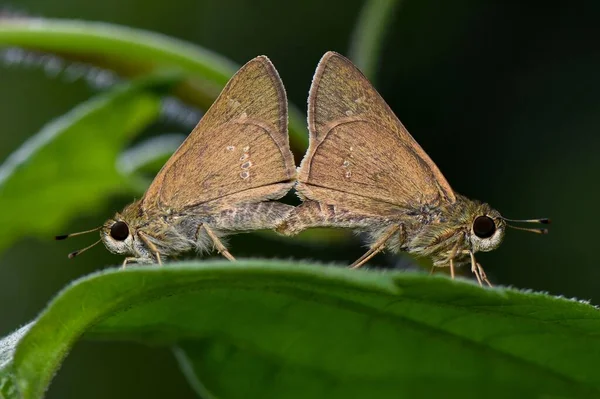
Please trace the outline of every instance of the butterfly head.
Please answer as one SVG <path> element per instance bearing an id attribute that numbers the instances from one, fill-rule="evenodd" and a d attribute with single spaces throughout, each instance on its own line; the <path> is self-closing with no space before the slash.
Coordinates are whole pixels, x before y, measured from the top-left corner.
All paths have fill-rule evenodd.
<path id="1" fill-rule="evenodd" d="M 135 255 L 134 240 L 133 235 L 129 223 L 127 223 L 119 213 L 115 217 L 106 221 L 100 231 L 101 238 L 104 244 L 109 251 L 116 254 L 127 255 Z"/>
<path id="2" fill-rule="evenodd" d="M 505 233 L 506 223 L 499 212 L 485 204 L 482 204 L 476 208 L 476 211 L 469 215 L 466 221 L 467 225 L 465 229 L 468 231 L 467 236 L 472 251 L 476 252 L 480 251 L 485 252 L 495 249 L 501 244 Z"/>
<path id="3" fill-rule="evenodd" d="M 74 233 L 66 235 L 57 236 L 56 239 L 61 240 L 83 234 L 100 231 L 100 239 L 93 244 L 79 250 L 70 253 L 68 257 L 72 258 L 90 249 L 101 242 L 103 242 L 107 249 L 111 252 L 117 254 L 137 256 L 136 246 L 132 231 L 129 223 L 125 220 L 121 214 L 116 214 L 113 218 L 106 221 L 102 226 L 86 231 Z"/>
<path id="4" fill-rule="evenodd" d="M 469 204 L 466 208 L 461 218 L 464 225 L 463 231 L 466 231 L 467 241 L 470 246 L 469 250 L 473 252 L 487 252 L 495 249 L 501 244 L 507 227 L 520 230 L 541 234 L 547 234 L 548 230 L 543 228 L 525 228 L 511 224 L 508 222 L 525 223 L 535 223 L 550 224 L 550 219 L 537 219 L 515 220 L 505 218 L 496 210 L 487 204 L 469 200 Z"/>
<path id="5" fill-rule="evenodd" d="M 525 228 L 512 224 L 516 222 L 525 223 L 537 223 L 550 224 L 550 219 L 538 219 L 514 220 L 505 218 L 488 204 L 471 200 L 459 195 L 457 202 L 440 212 L 446 216 L 437 223 L 432 223 L 420 226 L 420 231 L 409 245 L 409 251 L 420 255 L 433 256 L 435 264 L 447 265 L 448 258 L 461 259 L 468 258 L 468 253 L 485 252 L 491 251 L 499 247 L 503 239 L 507 227 L 546 235 L 548 229 L 530 228 Z"/>

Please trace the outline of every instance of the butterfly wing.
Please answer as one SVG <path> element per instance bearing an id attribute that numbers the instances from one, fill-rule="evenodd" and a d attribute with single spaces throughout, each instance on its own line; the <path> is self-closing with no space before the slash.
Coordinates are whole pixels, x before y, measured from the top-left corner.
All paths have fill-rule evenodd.
<path id="1" fill-rule="evenodd" d="M 310 141 L 309 148 L 299 169 L 299 184 L 297 188 L 301 195 L 313 200 L 380 215 L 394 213 L 398 208 L 417 207 L 421 204 L 436 204 L 456 201 L 454 192 L 435 164 L 408 132 L 368 80 L 348 59 L 334 52 L 327 52 L 321 60 L 314 76 L 308 102 Z"/>
<path id="2" fill-rule="evenodd" d="M 180 210 L 210 202 L 231 205 L 244 202 L 258 202 L 282 197 L 292 185 L 295 174 L 295 164 L 290 150 L 287 129 L 287 102 L 284 88 L 277 72 L 267 57 L 261 56 L 248 62 L 231 78 L 219 96 L 194 129 L 157 175 L 144 196 L 142 204 L 143 209 L 158 207 Z"/>

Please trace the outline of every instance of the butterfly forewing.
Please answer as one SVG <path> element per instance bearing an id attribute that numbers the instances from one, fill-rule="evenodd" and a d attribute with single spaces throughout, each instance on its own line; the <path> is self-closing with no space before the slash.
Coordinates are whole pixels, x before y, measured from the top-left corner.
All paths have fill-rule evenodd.
<path id="1" fill-rule="evenodd" d="M 380 204 L 381 214 L 387 208 L 415 206 L 419 203 L 437 203 L 441 201 L 454 202 L 456 197 L 446 180 L 433 162 L 405 129 L 389 107 L 360 71 L 348 60 L 337 53 L 329 52 L 321 60 L 314 77 L 309 98 L 309 115 L 310 147 L 300 167 L 298 190 L 308 198 L 327 203 L 336 203 L 343 199 L 352 202 L 351 197 L 356 196 L 389 204 Z"/>
<path id="2" fill-rule="evenodd" d="M 159 206 L 176 210 L 194 206 L 231 195 L 243 202 L 259 202 L 281 191 L 281 185 L 276 183 L 289 182 L 294 178 L 295 168 L 292 154 L 289 147 L 287 131 L 287 102 L 284 89 L 277 72 L 266 57 L 257 57 L 243 66 L 229 82 L 216 100 L 192 132 L 161 170 L 152 183 L 143 199 L 144 209 Z M 261 193 L 260 196 L 233 195 L 247 190 L 258 189 L 251 192 Z"/>

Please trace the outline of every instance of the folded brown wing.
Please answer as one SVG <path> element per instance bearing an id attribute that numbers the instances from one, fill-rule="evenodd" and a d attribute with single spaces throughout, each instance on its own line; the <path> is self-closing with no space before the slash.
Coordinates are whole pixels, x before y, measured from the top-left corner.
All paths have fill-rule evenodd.
<path id="1" fill-rule="evenodd" d="M 291 181 L 295 175 L 295 165 L 289 146 L 287 130 L 287 102 L 284 89 L 276 70 L 266 57 L 257 57 L 246 64 L 233 76 L 216 100 L 185 141 L 164 166 L 153 181 L 143 199 L 143 209 L 159 206 L 179 210 L 236 194 L 232 199 L 236 202 L 256 202 L 283 195 L 280 183 Z M 247 190 L 250 195 L 245 197 L 242 192 Z M 262 193 L 258 197 L 250 193 Z M 253 190 L 260 187 L 264 189 Z"/>
<path id="2" fill-rule="evenodd" d="M 309 98 L 309 117 L 310 145 L 299 171 L 299 192 L 308 198 L 326 203 L 353 202 L 352 208 L 360 207 L 361 197 L 369 200 L 365 203 L 382 202 L 377 213 L 383 213 L 386 208 L 406 207 L 455 201 L 455 196 L 450 186 L 434 163 L 407 131 L 385 102 L 362 73 L 347 59 L 336 53 L 328 52 L 321 61 L 314 76 Z"/>

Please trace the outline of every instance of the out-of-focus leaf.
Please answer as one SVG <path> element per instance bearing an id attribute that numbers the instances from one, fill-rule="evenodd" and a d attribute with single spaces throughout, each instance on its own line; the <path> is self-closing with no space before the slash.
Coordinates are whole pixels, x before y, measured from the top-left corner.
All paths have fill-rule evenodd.
<path id="1" fill-rule="evenodd" d="M 217 54 L 202 47 L 160 34 L 107 23 L 36 18 L 20 18 L 18 19 L 0 19 L 0 46 L 16 46 L 28 49 L 54 53 L 62 55 L 68 59 L 85 61 L 114 70 L 125 76 L 142 76 L 157 69 L 176 68 L 188 75 L 178 86 L 174 93 L 184 100 L 205 110 L 209 107 L 229 79 L 238 68 L 236 64 Z M 303 151 L 307 145 L 306 120 L 302 113 L 290 105 L 290 120 L 289 127 L 291 144 L 299 151 Z"/>
<path id="2" fill-rule="evenodd" d="M 125 151 L 119 157 L 117 163 L 117 167 L 120 172 L 128 176 L 136 186 L 139 193 L 144 193 L 154 176 L 173 154 L 185 139 L 185 135 L 172 133 L 154 137 L 144 141 Z"/>
<path id="3" fill-rule="evenodd" d="M 367 0 L 364 5 L 354 30 L 348 55 L 353 61 L 371 81 L 375 83 L 376 77 L 376 69 L 378 64 L 386 33 L 394 17 L 394 12 L 399 6 L 402 0 Z"/>
<path id="4" fill-rule="evenodd" d="M 99 207 L 112 194 L 132 189 L 127 178 L 116 169 L 117 156 L 129 140 L 157 118 L 160 112 L 160 93 L 177 81 L 173 76 L 157 76 L 118 87 L 111 91 L 100 95 L 78 106 L 65 115 L 51 122 L 8 157 L 0 167 L 0 207 L 1 211 L 0 250 L 24 235 L 51 236 L 72 217 Z"/>
<path id="5" fill-rule="evenodd" d="M 374 272 L 296 263 L 246 260 L 232 263 L 221 261 L 130 268 L 126 270 L 108 270 L 77 280 L 55 298 L 24 335 L 18 332 L 0 342 L 0 381 L 6 381 L 12 392 L 7 398 L 41 398 L 61 362 L 77 339 L 82 337 L 131 341 L 161 345 L 176 345 L 176 356 L 195 389 L 221 399 L 310 399 L 417 397 L 503 398 L 597 398 L 600 394 L 600 312 L 590 305 L 547 295 L 501 288 L 484 289 L 470 283 L 419 274 Z"/>

